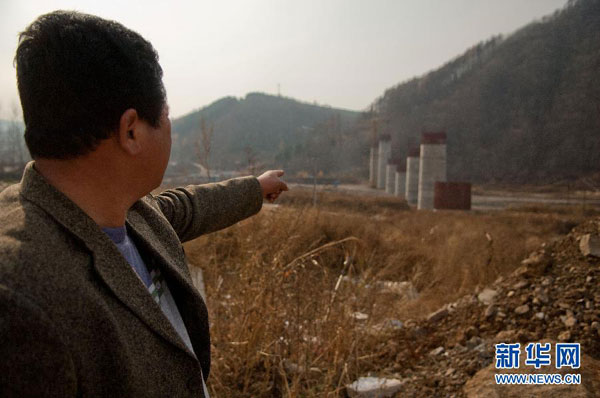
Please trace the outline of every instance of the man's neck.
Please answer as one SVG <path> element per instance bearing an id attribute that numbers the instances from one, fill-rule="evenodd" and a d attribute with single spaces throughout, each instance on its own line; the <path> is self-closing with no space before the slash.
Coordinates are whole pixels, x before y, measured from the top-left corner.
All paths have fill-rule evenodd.
<path id="1" fill-rule="evenodd" d="M 108 167 L 102 167 L 100 162 L 88 159 L 57 160 L 53 159 L 36 159 L 34 167 L 49 183 L 64 194 L 78 206 L 101 227 L 118 227 L 124 225 L 128 209 L 138 198 L 133 195 L 129 194 L 125 185 L 120 183 L 119 173 Z"/>

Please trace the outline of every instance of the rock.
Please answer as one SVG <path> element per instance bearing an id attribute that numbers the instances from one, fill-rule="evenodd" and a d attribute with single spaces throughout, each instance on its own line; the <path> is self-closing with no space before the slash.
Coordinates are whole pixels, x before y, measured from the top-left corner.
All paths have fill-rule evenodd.
<path id="1" fill-rule="evenodd" d="M 473 349 L 480 345 L 483 341 L 480 337 L 476 336 L 474 336 L 466 342 L 466 344 L 467 348 L 472 349 Z"/>
<path id="2" fill-rule="evenodd" d="M 401 389 L 404 382 L 397 379 L 391 379 L 372 377 L 360 377 L 359 379 L 346 386 L 347 392 L 350 397 L 369 398 L 377 398 L 390 397 L 392 396 Z"/>
<path id="3" fill-rule="evenodd" d="M 471 376 L 475 374 L 480 368 L 480 367 L 475 360 L 470 362 L 464 367 L 464 372 Z"/>
<path id="4" fill-rule="evenodd" d="M 515 290 L 519 290 L 524 288 L 528 286 L 529 284 L 529 282 L 522 280 L 513 286 L 513 287 Z"/>
<path id="5" fill-rule="evenodd" d="M 562 332 L 558 335 L 558 339 L 563 342 L 566 342 L 570 340 L 571 338 L 571 332 L 567 330 Z"/>
<path id="6" fill-rule="evenodd" d="M 427 319 L 430 322 L 437 322 L 445 318 L 449 313 L 447 308 L 446 307 L 442 307 L 442 308 L 430 314 Z"/>
<path id="7" fill-rule="evenodd" d="M 593 277 L 591 276 L 587 276 L 586 279 L 586 283 L 591 283 L 593 281 Z"/>
<path id="8" fill-rule="evenodd" d="M 422 338 L 426 337 L 429 333 L 427 329 L 419 326 L 417 326 L 413 329 L 413 333 L 416 338 Z"/>
<path id="9" fill-rule="evenodd" d="M 519 268 L 514 272 L 521 276 L 533 277 L 540 276 L 544 275 L 552 263 L 552 257 L 544 250 L 531 253 L 529 257 L 521 262 L 526 270 Z"/>
<path id="10" fill-rule="evenodd" d="M 540 292 L 537 296 L 537 297 L 542 303 L 547 304 L 549 302 L 549 298 L 547 294 L 543 292 Z"/>
<path id="11" fill-rule="evenodd" d="M 494 337 L 494 341 L 503 342 L 507 341 L 514 340 L 518 333 L 514 330 L 508 329 L 510 330 L 503 330 L 499 332 L 496 335 L 496 337 Z"/>
<path id="12" fill-rule="evenodd" d="M 368 330 L 372 335 L 376 335 L 390 331 L 394 330 L 398 330 L 402 329 L 404 325 L 402 321 L 395 319 L 390 319 L 378 324 L 373 326 Z"/>
<path id="13" fill-rule="evenodd" d="M 487 288 L 486 288 L 480 293 L 479 293 L 477 297 L 479 301 L 486 305 L 490 305 L 494 300 L 497 294 L 497 291 L 493 289 Z"/>
<path id="14" fill-rule="evenodd" d="M 375 284 L 377 285 L 382 293 L 387 293 L 396 294 L 404 297 L 409 300 L 418 299 L 419 295 L 418 292 L 411 282 L 407 281 L 398 282 L 390 281 L 380 281 Z"/>
<path id="15" fill-rule="evenodd" d="M 283 362 L 284 367 L 285 371 L 289 374 L 302 374 L 307 375 L 306 372 L 306 368 L 303 366 L 297 364 L 287 359 L 286 358 Z M 322 373 L 321 369 L 320 369 L 316 367 L 310 367 L 309 369 L 308 367 L 308 372 L 314 375 Z"/>
<path id="16" fill-rule="evenodd" d="M 480 370 L 464 385 L 463 392 L 467 398 L 520 398 L 524 397 L 533 398 L 561 398 L 565 397 L 576 398 L 587 398 L 596 397 L 600 387 L 600 362 L 582 353 L 581 363 L 586 365 L 579 369 L 563 368 L 558 370 L 553 366 L 542 366 L 539 370 L 533 369 L 525 365 L 526 355 L 521 354 L 519 369 L 499 370 L 495 368 L 495 362 L 485 368 Z M 540 374 L 555 373 L 565 374 L 570 373 L 581 374 L 581 385 L 501 385 L 494 382 L 496 374 L 504 374 L 525 373 L 524 369 L 529 369 L 525 372 Z M 554 352 L 555 342 L 550 342 L 552 346 L 551 355 L 553 364 L 555 363 Z"/>
<path id="17" fill-rule="evenodd" d="M 445 350 L 443 346 L 441 346 L 429 352 L 429 355 L 433 356 L 437 356 L 443 353 Z"/>
<path id="18" fill-rule="evenodd" d="M 600 257 L 600 237 L 596 235 L 587 234 L 580 237 L 579 247 L 581 252 L 584 256 L 589 256 Z"/>
<path id="19" fill-rule="evenodd" d="M 550 286 L 553 282 L 553 278 L 549 276 L 545 277 L 544 277 L 541 284 L 542 284 L 542 286 L 546 287 Z"/>
<path id="20" fill-rule="evenodd" d="M 493 305 L 489 305 L 486 309 L 485 313 L 484 314 L 485 318 L 489 318 L 496 314 L 497 310 L 495 306 Z"/>
<path id="21" fill-rule="evenodd" d="M 386 321 L 386 325 L 387 324 L 392 328 L 397 330 L 403 328 L 403 322 L 399 320 L 395 319 L 391 319 L 391 320 Z"/>
<path id="22" fill-rule="evenodd" d="M 544 312 L 537 312 L 535 315 L 536 318 L 542 320 L 546 317 L 545 316 Z"/>
<path id="23" fill-rule="evenodd" d="M 515 292 L 515 291 L 512 290 L 507 293 L 507 297 L 511 297 L 514 296 Z"/>
<path id="24" fill-rule="evenodd" d="M 526 304 L 520 306 L 515 309 L 515 313 L 518 315 L 523 315 L 529 312 L 530 309 L 528 305 Z"/>
<path id="25" fill-rule="evenodd" d="M 428 377 L 427 377 L 424 381 L 425 386 L 432 388 L 433 388 L 437 387 L 440 383 L 441 379 L 439 374 L 435 374 Z"/>
<path id="26" fill-rule="evenodd" d="M 522 267 L 518 267 L 513 273 L 515 275 L 521 277 L 525 277 L 529 275 L 530 273 L 530 272 L 527 266 L 520 266 Z"/>
<path id="27" fill-rule="evenodd" d="M 354 312 L 353 314 L 352 312 L 352 317 L 358 321 L 363 321 L 368 319 L 369 317 L 369 315 L 361 312 Z"/>
<path id="28" fill-rule="evenodd" d="M 293 362 L 287 359 L 286 358 L 283 362 L 284 367 L 285 371 L 289 374 L 296 374 L 301 372 L 302 371 L 303 373 L 304 368 Z"/>
<path id="29" fill-rule="evenodd" d="M 475 336 L 479 336 L 479 332 L 476 327 L 472 326 L 469 326 L 465 332 L 467 338 L 469 339 Z"/>
<path id="30" fill-rule="evenodd" d="M 566 325 L 565 326 L 569 327 L 569 328 L 574 326 L 577 322 L 576 318 L 572 316 L 567 316 L 565 320 L 562 322 Z"/>

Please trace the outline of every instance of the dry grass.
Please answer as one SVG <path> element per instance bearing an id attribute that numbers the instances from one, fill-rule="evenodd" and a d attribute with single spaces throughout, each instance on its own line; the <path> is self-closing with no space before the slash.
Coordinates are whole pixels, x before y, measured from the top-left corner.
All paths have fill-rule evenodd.
<path id="1" fill-rule="evenodd" d="M 342 192 L 331 192 L 320 190 L 316 192 L 316 201 L 319 209 L 332 211 L 357 212 L 373 214 L 389 211 L 395 212 L 409 209 L 405 200 L 392 196 L 371 196 L 365 195 L 349 194 Z M 291 193 L 284 194 L 278 201 L 280 205 L 304 208 L 313 204 L 313 192 L 309 189 L 299 189 L 295 188 Z"/>
<path id="2" fill-rule="evenodd" d="M 16 183 L 19 181 L 4 180 L 0 180 L 0 192 L 1 192 L 6 188 L 11 185 Z"/>
<path id="3" fill-rule="evenodd" d="M 371 328 L 386 319 L 413 319 L 425 316 L 440 306 L 489 283 L 516 268 L 524 257 L 542 243 L 568 231 L 570 227 L 581 220 L 581 214 L 532 212 L 518 210 L 490 213 L 440 212 L 392 211 L 386 202 L 378 203 L 376 198 L 368 198 L 370 205 L 382 210 L 378 214 L 358 203 L 363 199 L 355 197 L 334 208 L 339 198 L 323 196 L 320 201 L 326 210 L 301 205 L 303 198 L 288 198 L 288 206 L 265 209 L 258 215 L 226 230 L 206 236 L 185 245 L 191 265 L 204 268 L 211 323 L 213 364 L 209 386 L 213 397 L 276 397 L 339 396 L 345 384 L 366 373 L 390 374 L 402 364 L 389 361 L 395 345 L 385 333 L 373 333 Z M 381 292 L 374 288 L 374 281 L 411 281 L 419 292 L 419 299 L 409 300 L 398 294 Z M 370 315 L 367 320 L 359 321 L 351 315 L 357 311 Z M 356 278 L 357 282 L 340 281 L 340 275 Z"/>
<path id="4" fill-rule="evenodd" d="M 555 205 L 533 204 L 509 207 L 509 210 L 519 212 L 523 212 L 543 214 L 554 214 L 567 215 L 578 219 L 581 218 L 590 218 L 600 216 L 600 208 L 597 207 L 591 204 L 585 204 L 580 203 L 572 205 Z"/>

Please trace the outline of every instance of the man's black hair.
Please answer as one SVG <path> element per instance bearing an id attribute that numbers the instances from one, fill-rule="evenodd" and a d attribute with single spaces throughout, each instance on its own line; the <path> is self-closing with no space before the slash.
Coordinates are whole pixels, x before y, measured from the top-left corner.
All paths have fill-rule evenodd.
<path id="1" fill-rule="evenodd" d="M 158 127 L 162 110 L 167 98 L 162 81 L 162 70 L 158 62 L 158 56 L 152 45 L 137 33 L 116 22 L 77 12 L 56 11 L 40 16 L 19 35 L 19 43 L 15 57 L 18 85 L 25 125 L 25 140 L 32 158 L 70 159 L 93 151 L 101 140 L 108 138 L 118 130 L 121 115 L 129 108 L 135 109 L 140 117 L 154 127 Z"/>

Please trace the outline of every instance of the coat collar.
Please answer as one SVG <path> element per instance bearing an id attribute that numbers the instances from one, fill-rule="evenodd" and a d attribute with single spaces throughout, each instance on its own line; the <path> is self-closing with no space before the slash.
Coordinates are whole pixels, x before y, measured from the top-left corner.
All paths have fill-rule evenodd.
<path id="1" fill-rule="evenodd" d="M 187 348 L 169 321 L 152 298 L 133 270 L 110 239 L 92 219 L 78 206 L 41 176 L 34 168 L 34 162 L 29 162 L 25 169 L 21 183 L 21 193 L 24 198 L 36 204 L 79 240 L 91 252 L 95 271 L 117 298 L 151 329 L 172 344 L 190 355 L 195 356 Z M 194 289 L 177 268 L 172 263 L 162 245 L 142 218 L 130 211 L 127 218 L 127 223 L 135 232 L 137 238 L 142 239 L 145 247 L 154 248 L 151 254 L 155 255 L 162 269 L 186 290 Z"/>

